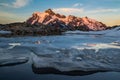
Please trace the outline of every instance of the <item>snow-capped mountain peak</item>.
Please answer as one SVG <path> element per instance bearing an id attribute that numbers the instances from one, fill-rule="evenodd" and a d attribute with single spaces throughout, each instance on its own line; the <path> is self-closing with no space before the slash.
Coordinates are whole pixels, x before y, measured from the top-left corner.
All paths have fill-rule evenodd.
<path id="1" fill-rule="evenodd" d="M 71 15 L 67 16 L 59 14 L 54 12 L 50 9 L 49 9 L 44 12 L 34 12 L 32 16 L 32 17 L 29 18 L 26 22 L 32 25 L 35 24 L 39 25 L 40 24 L 49 25 L 51 26 L 62 27 L 60 26 L 64 27 L 66 26 L 70 28 L 79 28 L 77 29 L 81 28 L 79 29 L 84 28 L 87 30 L 102 30 L 106 29 L 107 26 L 101 22 L 99 22 L 93 19 L 86 17 L 84 17 L 82 18 Z"/>

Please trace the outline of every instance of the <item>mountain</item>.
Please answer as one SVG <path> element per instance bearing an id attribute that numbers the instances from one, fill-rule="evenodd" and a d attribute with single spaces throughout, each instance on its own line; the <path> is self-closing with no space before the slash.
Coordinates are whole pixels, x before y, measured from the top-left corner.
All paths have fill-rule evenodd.
<path id="1" fill-rule="evenodd" d="M 59 14 L 54 12 L 50 9 L 49 9 L 44 12 L 35 12 L 31 15 L 33 16 L 31 17 L 25 22 L 32 25 L 41 25 L 41 24 L 45 25 L 52 26 L 60 28 L 63 28 L 71 30 L 77 30 L 75 29 L 80 30 L 85 30 L 83 31 L 93 30 L 97 31 L 98 30 L 104 30 L 108 27 L 106 25 L 101 22 L 99 22 L 93 19 L 86 17 L 84 17 L 82 18 L 71 15 L 67 16 Z"/>
<path id="2" fill-rule="evenodd" d="M 104 24 L 103 23 L 87 17 L 84 17 L 82 18 L 71 15 L 67 16 L 59 14 L 54 12 L 50 9 L 47 10 L 43 12 L 34 12 L 33 15 L 24 22 L 11 23 L 9 24 L 0 25 L 1 27 L 0 26 L 0 31 L 11 31 L 11 32 L 10 36 L 17 35 L 59 35 L 64 33 L 62 32 L 71 31 L 77 30 L 84 31 L 98 31 L 103 30 L 110 29 L 112 28 L 109 28 Z M 6 36 L 6 35 L 1 35 L 0 33 L 0 36 Z M 8 36 L 9 36 L 8 34 L 7 37 Z"/>

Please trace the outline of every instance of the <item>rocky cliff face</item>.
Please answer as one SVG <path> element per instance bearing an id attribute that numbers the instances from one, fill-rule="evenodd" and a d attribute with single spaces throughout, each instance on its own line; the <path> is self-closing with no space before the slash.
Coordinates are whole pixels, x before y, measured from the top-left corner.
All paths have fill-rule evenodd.
<path id="1" fill-rule="evenodd" d="M 32 25 L 38 25 L 42 24 L 46 25 L 51 26 L 62 28 L 76 29 L 80 30 L 78 29 L 83 30 L 102 30 L 106 29 L 107 26 L 101 22 L 99 22 L 95 20 L 91 19 L 87 17 L 84 17 L 82 18 L 71 15 L 67 16 L 59 14 L 54 12 L 50 9 L 49 9 L 44 12 L 37 12 L 33 13 L 32 17 L 31 17 L 25 22 Z"/>

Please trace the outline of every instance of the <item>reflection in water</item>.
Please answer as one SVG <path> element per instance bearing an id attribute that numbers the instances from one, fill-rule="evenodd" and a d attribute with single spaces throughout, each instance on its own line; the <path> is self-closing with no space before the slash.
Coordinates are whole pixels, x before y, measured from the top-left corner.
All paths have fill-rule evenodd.
<path id="1" fill-rule="evenodd" d="M 107 72 L 105 71 L 100 70 L 102 71 L 82 71 L 78 70 L 68 71 L 60 71 L 54 68 L 46 67 L 47 68 L 43 67 L 45 68 L 36 68 L 33 64 L 32 67 L 32 71 L 36 74 L 57 74 L 62 75 L 75 76 L 83 76 L 93 74 L 99 72 Z"/>

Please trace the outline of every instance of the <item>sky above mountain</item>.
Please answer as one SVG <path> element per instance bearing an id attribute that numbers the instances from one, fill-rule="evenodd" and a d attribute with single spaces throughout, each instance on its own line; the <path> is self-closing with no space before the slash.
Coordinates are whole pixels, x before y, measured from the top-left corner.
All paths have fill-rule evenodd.
<path id="1" fill-rule="evenodd" d="M 116 25 L 120 24 L 120 0 L 0 0 L 0 23 L 3 23 L 20 22 L 26 21 L 32 14 L 32 13 L 37 11 L 38 12 L 42 12 L 49 8 L 50 8 L 54 11 L 61 14 L 68 15 L 74 15 L 79 17 L 83 17 L 87 16 L 91 18 L 95 19 L 104 23 L 109 26 Z"/>

